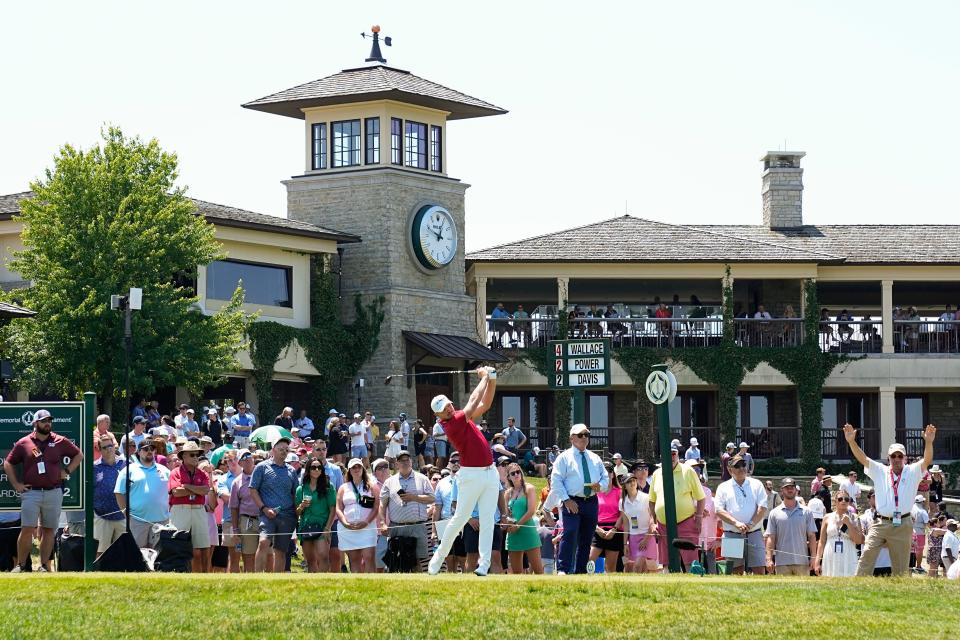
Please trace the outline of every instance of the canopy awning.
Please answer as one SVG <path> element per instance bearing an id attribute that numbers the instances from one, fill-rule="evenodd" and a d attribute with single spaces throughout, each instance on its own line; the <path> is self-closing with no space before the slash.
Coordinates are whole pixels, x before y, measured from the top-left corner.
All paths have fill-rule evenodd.
<path id="1" fill-rule="evenodd" d="M 434 357 L 473 361 L 502 363 L 510 361 L 507 357 L 490 349 L 467 337 L 432 333 L 409 331 L 403 331 L 403 336 L 411 343 Z"/>

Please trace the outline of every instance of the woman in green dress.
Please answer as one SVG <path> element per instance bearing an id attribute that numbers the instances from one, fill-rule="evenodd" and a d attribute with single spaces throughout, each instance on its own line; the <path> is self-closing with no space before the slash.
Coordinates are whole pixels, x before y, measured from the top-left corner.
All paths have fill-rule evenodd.
<path id="1" fill-rule="evenodd" d="M 325 472 L 323 459 L 308 458 L 306 469 L 300 485 L 296 490 L 295 498 L 299 523 L 297 536 L 302 545 L 308 572 L 327 572 L 332 521 L 336 514 L 336 492 Z"/>
<path id="2" fill-rule="evenodd" d="M 507 477 L 508 481 L 507 496 L 510 517 L 505 521 L 506 547 L 509 554 L 511 574 L 523 574 L 523 558 L 526 553 L 531 572 L 535 574 L 543 574 L 543 567 L 541 557 L 541 543 L 538 531 L 538 524 L 534 517 L 538 504 L 537 490 L 534 486 L 526 482 L 522 468 L 514 462 L 507 467 Z"/>

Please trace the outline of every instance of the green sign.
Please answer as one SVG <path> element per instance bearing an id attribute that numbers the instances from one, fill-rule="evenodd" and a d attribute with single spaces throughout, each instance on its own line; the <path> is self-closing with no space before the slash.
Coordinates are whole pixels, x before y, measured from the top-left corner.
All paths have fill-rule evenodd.
<path id="1" fill-rule="evenodd" d="M 550 341 L 549 345 L 553 356 L 553 374 L 548 376 L 549 388 L 554 389 L 605 388 L 611 384 L 610 359 L 610 340 L 603 338 L 596 339 Z"/>
<path id="2" fill-rule="evenodd" d="M 85 450 L 84 426 L 85 422 L 83 402 L 0 402 L 0 454 L 4 459 L 17 441 L 33 431 L 33 414 L 42 408 L 51 412 L 53 419 L 53 432 L 68 438 L 79 448 L 84 455 L 93 455 Z M 64 487 L 63 510 L 84 509 L 84 470 L 86 465 L 81 465 L 72 475 Z M 20 510 L 19 494 L 14 490 L 5 473 L 0 470 L 0 511 Z M 22 469 L 18 468 L 18 477 L 23 481 Z M 62 461 L 65 468 L 69 461 Z"/>

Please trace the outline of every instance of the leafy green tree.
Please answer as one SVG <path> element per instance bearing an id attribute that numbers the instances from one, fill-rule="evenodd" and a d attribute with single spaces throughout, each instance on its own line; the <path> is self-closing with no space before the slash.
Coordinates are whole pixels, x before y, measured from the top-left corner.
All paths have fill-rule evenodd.
<path id="1" fill-rule="evenodd" d="M 143 288 L 143 310 L 133 312 L 131 386 L 134 396 L 151 393 L 158 387 L 181 385 L 194 392 L 219 382 L 225 372 L 240 368 L 235 354 L 245 346 L 248 319 L 240 309 L 243 291 L 238 288 L 229 304 L 216 314 L 208 317 L 200 313 L 191 283 L 200 267 L 225 256 L 212 226 L 197 214 L 195 205 L 175 183 L 178 173 L 176 155 L 162 151 L 157 141 L 126 138 L 116 127 L 101 132 L 102 144 L 86 151 L 64 145 L 43 178 L 30 185 L 36 196 L 21 202 L 22 239 L 25 249 L 16 253 L 11 267 L 33 286 L 15 292 L 16 297 L 38 314 L 33 319 L 11 323 L 9 341 L 22 386 L 34 391 L 49 390 L 71 398 L 89 389 L 99 393 L 108 412 L 116 400 L 118 418 L 125 409 L 126 372 L 123 313 L 110 309 L 110 294 L 123 294 L 133 287 Z"/>

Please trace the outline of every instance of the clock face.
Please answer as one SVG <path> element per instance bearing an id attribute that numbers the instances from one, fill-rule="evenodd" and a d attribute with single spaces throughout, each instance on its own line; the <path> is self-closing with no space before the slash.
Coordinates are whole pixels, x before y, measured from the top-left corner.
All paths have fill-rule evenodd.
<path id="1" fill-rule="evenodd" d="M 413 219 L 411 237 L 415 255 L 422 266 L 428 269 L 439 269 L 449 264 L 456 255 L 458 244 L 457 228 L 452 216 L 444 207 L 437 205 L 426 205 L 419 210 Z"/>

